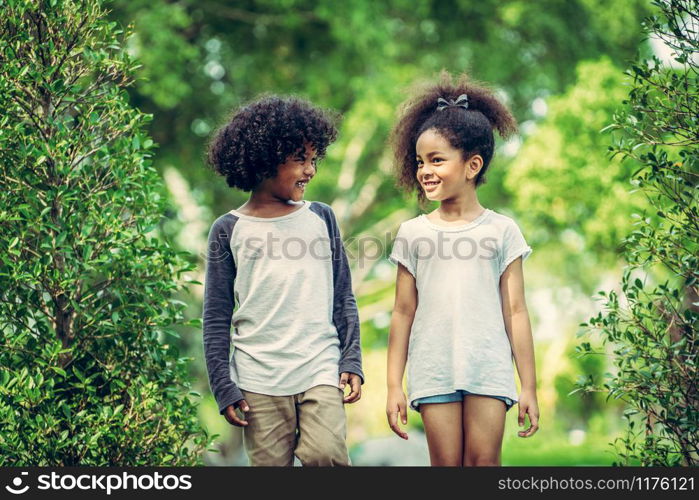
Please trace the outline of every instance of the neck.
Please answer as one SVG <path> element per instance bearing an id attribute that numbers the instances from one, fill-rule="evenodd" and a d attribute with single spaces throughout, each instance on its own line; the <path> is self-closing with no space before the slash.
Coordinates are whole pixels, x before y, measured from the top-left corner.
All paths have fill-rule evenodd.
<path id="1" fill-rule="evenodd" d="M 482 212 L 484 208 L 479 201 L 475 189 L 469 189 L 462 194 L 456 197 L 450 199 L 442 200 L 437 210 L 444 219 L 457 219 L 466 218 L 469 216 L 476 216 Z"/>
<path id="2" fill-rule="evenodd" d="M 253 191 L 245 204 L 247 206 L 259 208 L 287 206 L 291 200 L 281 198 L 273 194 L 272 192 L 264 190 Z"/>
<path id="3" fill-rule="evenodd" d="M 283 199 L 266 190 L 258 190 L 252 192 L 248 199 L 238 210 L 244 214 L 263 217 L 277 215 L 282 215 L 286 213 L 290 210 L 296 209 L 291 200 Z"/>

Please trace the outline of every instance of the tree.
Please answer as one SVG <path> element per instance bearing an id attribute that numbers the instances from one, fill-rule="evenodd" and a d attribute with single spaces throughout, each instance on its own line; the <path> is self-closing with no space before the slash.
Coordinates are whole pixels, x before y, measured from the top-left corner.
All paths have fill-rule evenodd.
<path id="1" fill-rule="evenodd" d="M 153 163 L 160 171 L 175 167 L 191 186 L 190 198 L 200 204 L 208 221 L 243 203 L 247 195 L 215 180 L 202 165 L 206 139 L 232 108 L 262 92 L 295 93 L 344 113 L 338 142 L 331 147 L 307 193 L 307 198 L 331 203 L 339 216 L 344 237 L 374 236 L 385 240 L 385 233 L 395 231 L 402 217 L 416 215 L 416 203 L 397 194 L 385 140 L 394 121 L 396 107 L 405 97 L 405 88 L 420 78 L 434 77 L 442 67 L 456 73 L 464 71 L 493 84 L 506 95 L 516 117 L 524 121 L 532 118 L 531 101 L 560 93 L 575 80 L 577 63 L 605 54 L 617 65 L 634 54 L 641 19 L 648 11 L 647 0 L 502 1 L 458 2 L 451 0 L 408 1 L 402 0 L 335 2 L 312 0 L 238 0 L 234 4 L 220 0 L 116 0 L 110 18 L 136 26 L 128 47 L 143 63 L 143 80 L 130 90 L 135 103 L 155 115 L 149 131 L 161 146 Z M 496 153 L 488 187 L 481 192 L 482 203 L 499 208 L 509 206 L 509 194 L 501 183 L 509 157 Z M 373 307 L 366 318 L 389 311 L 393 293 L 392 282 L 378 283 L 366 263 L 353 281 L 360 295 L 383 285 L 382 307 Z M 174 202 L 167 229 L 174 238 L 180 230 L 190 242 L 197 237 L 193 224 L 183 225 L 177 211 L 185 211 Z M 200 344 L 193 335 L 183 335 L 182 346 L 202 360 Z M 207 388 L 204 364 L 199 363 L 200 388 Z M 382 327 L 374 337 L 385 340 L 388 331 Z M 578 252 L 575 247 L 559 257 L 561 261 Z M 205 245 L 205 230 L 197 238 Z M 363 318 L 367 332 L 374 328 Z M 569 275 L 581 274 L 571 269 Z"/>
<path id="2" fill-rule="evenodd" d="M 659 12 L 646 20 L 644 28 L 649 36 L 662 40 L 673 52 L 673 65 L 664 64 L 657 56 L 636 62 L 626 73 L 634 79 L 631 91 L 609 128 L 622 134 L 611 148 L 613 155 L 637 162 L 639 166 L 631 180 L 646 198 L 652 209 L 636 215 L 635 228 L 624 241 L 624 254 L 628 264 L 623 273 L 621 293 L 600 291 L 605 300 L 605 311 L 581 325 L 600 333 L 603 343 L 613 347 L 613 361 L 617 371 L 601 386 L 591 377 L 579 384 L 579 390 L 607 392 L 609 396 L 626 401 L 626 435 L 616 441 L 620 464 L 639 462 L 643 465 L 697 465 L 699 461 L 699 401 L 697 364 L 699 313 L 699 213 L 697 205 L 699 125 L 699 40 L 698 36 L 699 18 L 696 0 L 658 0 L 653 3 Z M 578 347 L 582 355 L 591 355 L 595 350 L 588 341 Z"/>
<path id="3" fill-rule="evenodd" d="M 122 47 L 122 32 L 104 18 L 106 13 L 97 0 L 0 0 L 0 110 L 0 248 L 0 398 L 0 465 L 182 465 L 198 463 L 198 454 L 209 442 L 199 425 L 186 378 L 186 360 L 168 340 L 173 324 L 182 323 L 183 304 L 171 298 L 182 286 L 175 278 L 192 269 L 183 256 L 158 239 L 154 230 L 162 215 L 165 194 L 158 174 L 151 164 L 153 142 L 143 131 L 151 118 L 131 106 L 126 91 L 137 65 Z"/>
<path id="4" fill-rule="evenodd" d="M 350 194 L 337 188 L 340 164 L 330 162 L 324 173 L 334 181 L 318 191 L 312 184 L 307 195 L 329 202 L 341 196 L 351 203 L 362 182 L 380 169 L 379 163 L 396 105 L 404 99 L 404 88 L 419 78 L 436 75 L 443 67 L 454 72 L 466 71 L 506 91 L 515 116 L 522 121 L 531 118 L 530 104 L 535 98 L 560 93 L 574 80 L 577 62 L 606 54 L 617 64 L 632 56 L 640 20 L 648 12 L 647 0 L 600 1 L 590 0 L 525 2 L 520 0 L 467 2 L 449 0 L 409 1 L 403 0 L 332 2 L 313 0 L 256 1 L 186 0 L 116 0 L 110 17 L 125 24 L 133 21 L 136 30 L 129 46 L 143 61 L 144 80 L 131 90 L 138 104 L 156 115 L 150 131 L 161 146 L 155 166 L 174 165 L 195 188 L 200 199 L 218 215 L 245 198 L 222 183 L 211 183 L 209 172 L 201 166 L 205 141 L 233 107 L 263 91 L 302 94 L 320 105 L 333 107 L 345 114 L 363 114 L 354 130 L 342 129 L 336 149 L 343 150 L 357 136 L 357 129 L 374 127 L 374 134 L 360 155 L 355 188 Z M 379 187 L 385 201 L 396 199 L 392 178 L 383 175 Z M 403 200 L 396 200 L 394 211 L 402 206 Z M 372 224 L 380 217 L 367 215 Z M 490 182 L 496 185 L 495 169 Z"/>
<path id="5" fill-rule="evenodd" d="M 549 263 L 556 262 L 561 272 L 558 279 L 565 283 L 573 282 L 588 295 L 599 284 L 599 272 L 590 272 L 591 254 L 611 268 L 619 261 L 621 239 L 632 229 L 630 214 L 647 206 L 641 197 L 632 193 L 629 178 L 634 166 L 629 162 L 610 160 L 605 152 L 609 136 L 599 132 L 607 125 L 627 92 L 622 71 L 607 56 L 595 61 L 583 61 L 577 69 L 578 80 L 564 93 L 547 100 L 547 113 L 528 137 L 508 169 L 504 182 L 513 199 L 513 208 L 527 226 L 537 229 L 539 248 L 550 255 L 544 260 Z"/>

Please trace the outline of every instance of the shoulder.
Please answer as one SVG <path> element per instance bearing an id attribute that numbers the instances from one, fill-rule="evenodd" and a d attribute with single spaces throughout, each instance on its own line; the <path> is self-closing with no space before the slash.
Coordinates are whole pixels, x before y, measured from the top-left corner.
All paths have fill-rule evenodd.
<path id="1" fill-rule="evenodd" d="M 229 235 L 239 218 L 231 213 L 228 212 L 217 217 L 213 222 L 210 229 L 210 234 L 215 234 L 220 235 L 226 233 Z"/>
<path id="2" fill-rule="evenodd" d="M 337 229 L 338 225 L 337 219 L 334 212 L 331 207 L 331 206 L 325 203 L 317 201 L 311 201 L 309 208 L 311 212 L 315 214 L 322 219 L 325 223 L 333 229 Z"/>
<path id="3" fill-rule="evenodd" d="M 403 235 L 408 235 L 413 234 L 419 231 L 423 226 L 423 215 L 419 215 L 415 217 L 402 222 L 399 226 L 398 230 L 398 234 Z"/>
<path id="4" fill-rule="evenodd" d="M 501 225 L 509 225 L 514 223 L 514 219 L 506 214 L 490 209 L 490 214 L 491 220 L 495 223 Z"/>
<path id="5" fill-rule="evenodd" d="M 226 213 L 219 215 L 214 221 L 212 225 L 223 225 L 233 223 L 239 219 L 239 217 L 230 212 L 226 212 Z"/>
<path id="6" fill-rule="evenodd" d="M 330 216 L 334 218 L 334 213 L 330 205 L 323 202 L 317 201 L 310 201 L 310 210 L 319 215 L 326 216 Z"/>
<path id="7" fill-rule="evenodd" d="M 490 216 L 490 220 L 492 224 L 496 227 L 503 233 L 508 233 L 514 229 L 515 230 L 519 229 L 517 222 L 511 217 L 505 214 L 491 210 Z"/>
<path id="8" fill-rule="evenodd" d="M 400 227 L 409 228 L 415 228 L 421 226 L 423 221 L 423 215 L 419 215 L 415 217 L 404 221 L 400 224 Z"/>

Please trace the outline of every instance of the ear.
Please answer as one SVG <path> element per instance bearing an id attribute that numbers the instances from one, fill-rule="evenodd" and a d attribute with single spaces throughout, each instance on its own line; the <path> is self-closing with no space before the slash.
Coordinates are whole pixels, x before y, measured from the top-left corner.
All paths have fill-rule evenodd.
<path id="1" fill-rule="evenodd" d="M 473 154 L 469 159 L 465 161 L 465 165 L 466 176 L 467 180 L 474 180 L 482 168 L 483 166 L 483 158 L 477 154 Z"/>

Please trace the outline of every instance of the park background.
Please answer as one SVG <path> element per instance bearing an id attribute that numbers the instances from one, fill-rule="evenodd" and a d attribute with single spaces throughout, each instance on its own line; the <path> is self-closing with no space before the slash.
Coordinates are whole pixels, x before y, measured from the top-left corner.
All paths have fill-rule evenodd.
<path id="1" fill-rule="evenodd" d="M 605 465 L 640 462 L 614 452 L 635 412 L 621 391 L 580 389 L 614 371 L 614 347 L 589 328 L 591 319 L 604 311 L 604 291 L 620 291 L 624 270 L 629 268 L 623 243 L 652 206 L 632 179 L 641 163 L 610 154 L 615 131 L 610 127 L 634 84 L 628 70 L 638 61 L 655 55 L 668 66 L 674 65 L 669 48 L 658 39 L 647 39 L 641 23 L 660 10 L 645 0 L 498 1 L 404 0 L 334 2 L 303 0 L 226 1 L 206 0 L 116 0 L 104 3 L 106 18 L 127 32 L 119 36 L 123 50 L 139 64 L 127 89 L 130 105 L 151 116 L 142 136 L 135 135 L 131 148 L 151 148 L 150 161 L 158 174 L 147 188 L 137 184 L 125 190 L 163 199 L 149 232 L 184 257 L 190 266 L 178 279 L 169 303 L 178 305 L 182 318 L 176 326 L 161 325 L 158 338 L 183 364 L 178 383 L 191 384 L 186 396 L 196 417 L 185 432 L 198 460 L 211 465 L 246 465 L 240 429 L 230 426 L 219 413 L 208 384 L 202 344 L 201 321 L 207 233 L 214 219 L 244 202 L 247 194 L 233 190 L 204 163 L 207 141 L 235 108 L 263 93 L 295 94 L 342 113 L 338 142 L 331 146 L 305 196 L 332 205 L 350 252 L 354 290 L 358 301 L 366 381 L 360 402 L 347 406 L 349 451 L 355 465 L 427 465 L 428 459 L 418 414 L 410 410 L 407 443 L 391 433 L 385 419 L 385 366 L 388 329 L 394 294 L 395 267 L 385 258 L 398 224 L 421 213 L 414 196 L 402 195 L 396 188 L 386 138 L 411 84 L 436 77 L 441 69 L 489 83 L 509 106 L 520 125 L 519 134 L 506 142 L 499 140 L 487 183 L 478 189 L 482 205 L 515 218 L 534 252 L 524 266 L 527 299 L 535 344 L 541 429 L 530 439 L 517 438 L 517 407 L 508 413 L 502 456 L 502 465 Z M 124 463 L 138 455 L 76 453 L 66 444 L 65 454 L 42 453 L 42 463 Z M 90 406 L 60 410 L 71 424 L 54 438 L 64 443 L 93 426 L 120 421 L 111 409 L 83 428 L 73 420 Z M 15 389 L 24 382 L 5 357 L 4 409 L 18 412 L 10 380 L 17 374 Z M 51 375 L 72 378 L 86 391 L 94 380 L 85 376 L 94 362 L 77 372 L 57 368 Z M 13 463 L 27 463 L 33 445 L 4 437 L 0 445 L 29 453 Z M 89 445 L 118 446 L 118 424 Z M 357 248 L 357 241 L 382 240 L 379 248 Z M 658 283 L 673 273 L 657 268 L 653 277 Z M 142 278 L 138 272 L 121 267 L 124 277 Z M 146 433 L 133 440 L 150 445 L 152 436 Z M 116 309 L 108 316 L 115 325 L 123 318 Z M 132 265 L 149 256 L 132 254 Z M 27 382 L 29 391 L 46 380 Z M 168 453 L 162 463 L 179 463 Z M 23 425 L 6 416 L 4 424 Z M 66 2 L 49 2 L 58 10 Z M 172 262 L 158 261 L 166 271 Z M 202 441 L 197 425 L 208 434 Z"/>

